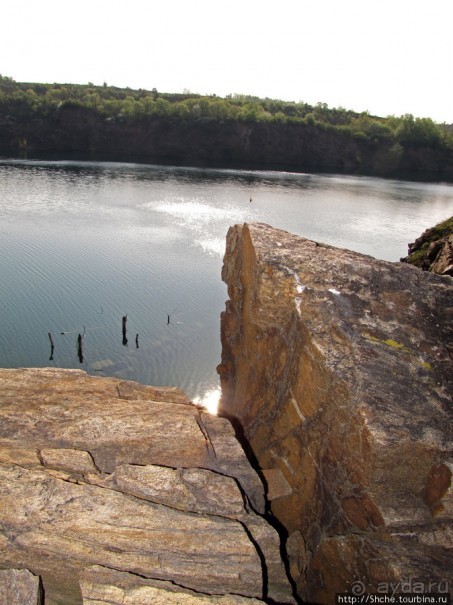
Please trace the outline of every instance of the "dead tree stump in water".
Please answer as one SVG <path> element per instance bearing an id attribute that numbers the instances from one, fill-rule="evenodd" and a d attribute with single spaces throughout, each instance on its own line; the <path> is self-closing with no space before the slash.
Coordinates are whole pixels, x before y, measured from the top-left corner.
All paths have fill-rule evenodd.
<path id="1" fill-rule="evenodd" d="M 122 344 L 125 346 L 127 346 L 128 342 L 127 337 L 127 326 L 126 328 L 127 320 L 127 315 L 126 315 L 122 317 Z"/>
<path id="2" fill-rule="evenodd" d="M 50 341 L 51 347 L 51 352 L 49 360 L 53 360 L 54 346 L 54 344 L 52 336 L 50 332 L 49 331 L 48 336 Z"/>
<path id="3" fill-rule="evenodd" d="M 77 345 L 77 352 L 80 363 L 83 363 L 84 359 L 83 357 L 82 342 L 82 335 L 80 334 L 78 334 Z"/>

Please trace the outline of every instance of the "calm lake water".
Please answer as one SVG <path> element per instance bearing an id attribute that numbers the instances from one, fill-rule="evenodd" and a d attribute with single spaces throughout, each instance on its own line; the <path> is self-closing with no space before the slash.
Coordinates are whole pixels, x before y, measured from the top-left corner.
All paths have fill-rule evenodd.
<path id="1" fill-rule="evenodd" d="M 384 180 L 373 178 L 230 170 L 211 170 L 114 163 L 14 161 L 0 161 L 0 367 L 79 367 L 91 373 L 136 380 L 146 384 L 179 386 L 194 400 L 219 387 L 215 368 L 220 360 L 220 315 L 228 295 L 220 275 L 228 226 L 245 222 L 265 222 L 315 240 L 365 253 L 384 260 L 397 261 L 406 254 L 407 246 L 427 228 L 453 214 L 453 186 Z M 122 341 L 122 317 L 127 315 L 127 346 Z M 82 352 L 77 349 L 78 333 L 82 335 Z M 49 331 L 55 347 L 51 358 Z"/>

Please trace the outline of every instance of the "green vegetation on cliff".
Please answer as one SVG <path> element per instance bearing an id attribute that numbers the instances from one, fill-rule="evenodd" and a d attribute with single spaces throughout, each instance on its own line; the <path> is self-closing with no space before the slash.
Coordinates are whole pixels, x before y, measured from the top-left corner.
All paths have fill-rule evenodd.
<path id="1" fill-rule="evenodd" d="M 435 124 L 430 118 L 415 118 L 411 115 L 383 118 L 339 108 L 330 108 L 324 103 L 313 105 L 231 94 L 225 98 L 192 94 L 171 94 L 142 90 L 123 89 L 112 86 L 18 83 L 10 78 L 0 76 L 0 148 L 5 152 L 38 154 L 43 152 L 109 155 L 120 154 L 148 159 L 186 163 L 242 166 L 249 164 L 266 167 L 327 170 L 395 176 L 419 172 L 437 178 L 453 179 L 453 125 Z M 168 135 L 165 144 L 160 140 Z"/>
<path id="2" fill-rule="evenodd" d="M 444 275 L 453 275 L 453 217 L 451 217 L 427 230 L 418 238 L 414 242 L 409 244 L 409 252 L 408 256 L 401 260 L 425 270 Z"/>

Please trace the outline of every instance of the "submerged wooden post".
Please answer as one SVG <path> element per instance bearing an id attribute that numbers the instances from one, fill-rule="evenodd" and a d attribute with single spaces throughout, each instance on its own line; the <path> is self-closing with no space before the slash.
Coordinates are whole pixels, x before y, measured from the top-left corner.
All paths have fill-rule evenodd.
<path id="1" fill-rule="evenodd" d="M 82 338 L 81 334 L 78 334 L 77 345 L 77 352 L 80 363 L 83 363 L 84 359 L 83 357 L 82 342 Z"/>
<path id="2" fill-rule="evenodd" d="M 122 344 L 125 346 L 127 346 L 128 342 L 126 334 L 127 334 L 127 330 L 126 326 L 127 322 L 127 315 L 126 315 L 122 317 Z"/>
<path id="3" fill-rule="evenodd" d="M 48 336 L 50 341 L 51 347 L 51 352 L 49 360 L 53 360 L 54 346 L 54 344 L 52 336 L 50 332 L 49 331 Z"/>

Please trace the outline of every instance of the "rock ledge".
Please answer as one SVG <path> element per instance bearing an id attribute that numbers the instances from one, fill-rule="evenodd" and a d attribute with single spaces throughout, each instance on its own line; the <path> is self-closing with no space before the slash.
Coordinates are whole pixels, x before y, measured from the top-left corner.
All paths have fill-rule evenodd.
<path id="1" fill-rule="evenodd" d="M 317 243 L 262 224 L 249 224 L 230 228 L 222 276 L 228 286 L 229 298 L 222 319 L 222 362 L 219 369 L 222 385 L 221 413 L 239 421 L 245 437 L 267 479 L 272 512 L 287 529 L 289 560 L 299 595 L 310 602 L 333 603 L 335 594 L 349 591 L 355 582 L 361 582 L 368 593 L 379 592 L 384 583 L 416 581 L 435 592 L 448 581 L 451 589 L 452 504 L 451 473 L 453 466 L 451 396 L 453 389 L 453 284 L 452 279 L 421 271 L 404 263 L 391 263 Z"/>
<path id="2" fill-rule="evenodd" d="M 146 387 L 127 381 L 89 376 L 78 370 L 32 369 L 0 370 L 0 567 L 15 575 L 20 568 L 42 578 L 46 605 L 176 603 L 246 604 L 269 599 L 279 603 L 295 603 L 280 553 L 280 537 L 263 517 L 264 495 L 261 480 L 249 464 L 228 420 L 210 415 L 194 406 L 179 389 Z"/>

